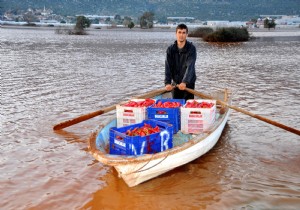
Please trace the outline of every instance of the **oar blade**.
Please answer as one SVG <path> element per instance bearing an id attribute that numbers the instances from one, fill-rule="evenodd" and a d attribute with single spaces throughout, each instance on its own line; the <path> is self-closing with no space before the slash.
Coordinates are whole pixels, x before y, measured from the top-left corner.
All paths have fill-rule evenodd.
<path id="1" fill-rule="evenodd" d="M 116 105 L 112 105 L 112 106 L 107 107 L 97 111 L 83 115 L 73 119 L 65 121 L 55 125 L 53 128 L 53 130 L 60 130 L 64 128 L 68 127 L 81 122 L 92 118 L 110 111 L 114 110 L 116 107 Z M 136 96 L 133 98 L 149 98 L 162 94 L 166 92 L 165 88 L 160 88 L 162 89 L 153 90 L 146 93 L 142 95 Z M 126 102 L 123 102 L 120 104 L 124 103 Z"/>

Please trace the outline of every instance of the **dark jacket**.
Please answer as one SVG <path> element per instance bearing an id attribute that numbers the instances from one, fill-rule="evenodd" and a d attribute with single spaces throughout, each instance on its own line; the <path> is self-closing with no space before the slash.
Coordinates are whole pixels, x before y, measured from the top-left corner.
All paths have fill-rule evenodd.
<path id="1" fill-rule="evenodd" d="M 179 84 L 182 82 L 186 83 L 188 88 L 189 87 L 194 87 L 195 85 L 196 77 L 195 68 L 195 64 L 197 55 L 195 46 L 190 42 L 188 41 L 187 40 L 185 46 L 179 51 L 178 47 L 177 46 L 177 41 L 175 41 L 174 44 L 170 45 L 167 50 L 166 52 L 165 69 L 165 85 L 174 83 Z"/>

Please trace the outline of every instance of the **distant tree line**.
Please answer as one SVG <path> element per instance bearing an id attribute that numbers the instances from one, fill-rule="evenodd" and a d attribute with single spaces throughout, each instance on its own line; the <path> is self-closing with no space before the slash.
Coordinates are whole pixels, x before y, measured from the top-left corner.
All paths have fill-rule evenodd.
<path id="1" fill-rule="evenodd" d="M 60 28 L 56 29 L 56 33 L 61 34 L 80 35 L 86 35 L 85 28 L 91 27 L 90 26 L 92 23 L 92 21 L 84 16 L 78 16 L 76 20 L 76 24 L 73 30 L 71 29 L 64 29 Z M 143 28 L 151 28 L 153 27 L 154 13 L 150 12 L 146 12 L 141 16 L 140 21 L 140 27 Z M 126 23 L 128 28 L 132 28 L 136 25 L 132 22 L 131 18 L 124 18 L 124 21 L 128 21 Z M 113 18 L 121 23 L 122 18 L 118 15 Z M 27 19 L 28 23 L 32 20 L 31 16 L 28 16 Z"/>

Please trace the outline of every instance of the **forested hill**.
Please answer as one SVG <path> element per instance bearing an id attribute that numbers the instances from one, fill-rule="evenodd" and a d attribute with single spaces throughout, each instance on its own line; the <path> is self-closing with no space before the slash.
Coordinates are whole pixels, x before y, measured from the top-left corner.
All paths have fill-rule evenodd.
<path id="1" fill-rule="evenodd" d="M 64 15 L 90 14 L 103 15 L 119 15 L 124 16 L 139 17 L 146 11 L 150 11 L 154 13 L 156 19 L 161 20 L 166 19 L 166 17 L 182 16 L 193 17 L 200 20 L 248 20 L 259 16 L 260 15 L 300 15 L 300 0 L 0 0 L 1 11 L 14 10 L 25 10 L 29 8 L 37 9 L 46 7 L 52 9 L 55 14 Z"/>

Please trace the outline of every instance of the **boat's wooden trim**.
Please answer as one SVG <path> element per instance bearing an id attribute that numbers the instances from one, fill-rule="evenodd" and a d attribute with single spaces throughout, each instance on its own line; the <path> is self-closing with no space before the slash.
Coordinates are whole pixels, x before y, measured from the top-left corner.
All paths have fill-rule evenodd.
<path id="1" fill-rule="evenodd" d="M 93 132 L 89 139 L 88 143 L 89 151 L 94 157 L 94 158 L 107 165 L 115 166 L 118 165 L 134 164 L 138 163 L 151 161 L 157 159 L 164 158 L 170 155 L 181 152 L 181 151 L 185 150 L 203 140 L 213 133 L 221 124 L 226 118 L 227 120 L 227 115 L 229 114 L 229 110 L 227 107 L 224 114 L 220 115 L 218 121 L 210 131 L 206 133 L 203 133 L 203 135 L 198 135 L 194 138 L 183 144 L 172 148 L 162 152 L 154 154 L 147 154 L 140 156 L 123 156 L 111 155 L 103 152 L 97 149 L 96 143 L 96 139 L 97 135 L 101 130 L 104 126 L 105 125 L 101 125 L 97 130 Z M 228 101 L 231 97 L 225 96 L 225 97 Z M 227 95 L 227 93 L 225 90 L 225 95 Z"/>

